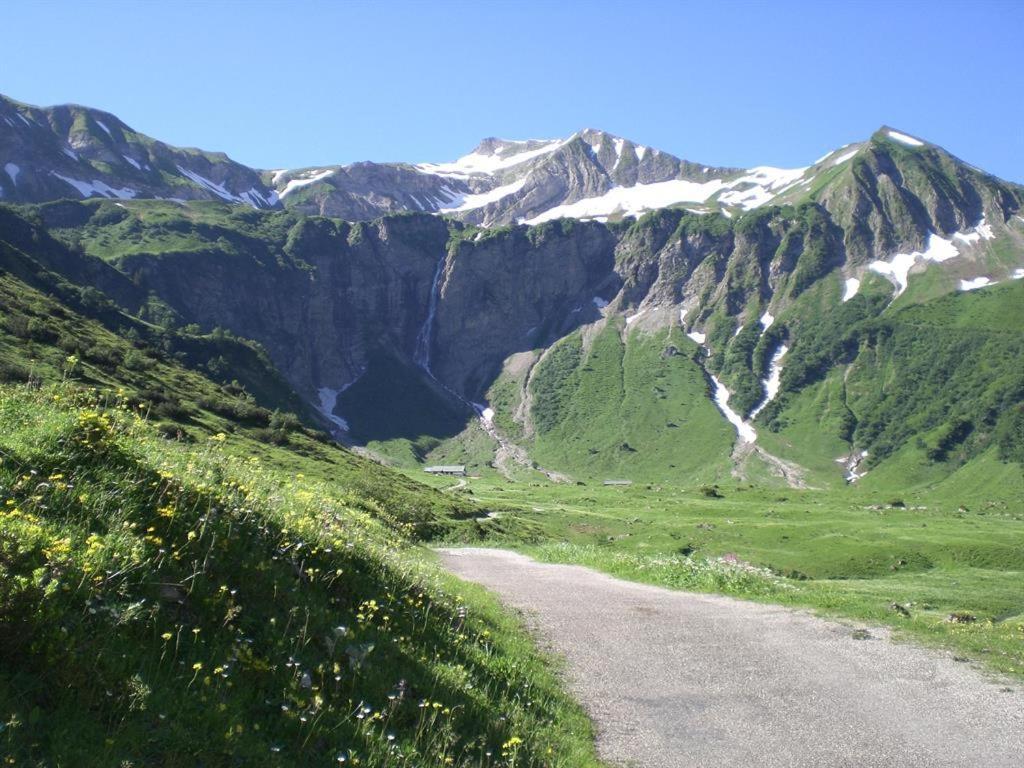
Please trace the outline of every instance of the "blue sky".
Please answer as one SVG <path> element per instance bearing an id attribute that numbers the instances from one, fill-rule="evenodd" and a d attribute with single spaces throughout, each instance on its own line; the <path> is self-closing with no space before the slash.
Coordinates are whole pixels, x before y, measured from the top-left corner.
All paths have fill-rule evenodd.
<path id="1" fill-rule="evenodd" d="M 1021 97 L 1020 35 L 1024 29 L 1024 3 L 1016 2 L 607 2 L 220 2 L 20 2 L 3 3 L 4 46 L 0 54 L 0 92 L 31 104 L 82 103 L 111 111 L 137 129 L 170 143 L 223 151 L 251 166 L 274 168 L 369 160 L 441 161 L 457 158 L 486 137 L 541 138 L 565 136 L 582 127 L 600 128 L 699 162 L 734 166 L 807 164 L 834 147 L 865 138 L 884 122 L 933 141 L 981 168 L 1024 183 L 1024 101 Z"/>

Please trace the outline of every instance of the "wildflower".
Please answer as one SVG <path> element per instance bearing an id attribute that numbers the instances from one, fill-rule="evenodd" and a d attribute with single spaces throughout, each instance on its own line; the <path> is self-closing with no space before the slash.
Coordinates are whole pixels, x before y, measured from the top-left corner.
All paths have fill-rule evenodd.
<path id="1" fill-rule="evenodd" d="M 166 632 L 161 635 L 161 638 L 165 641 L 169 641 L 173 636 L 174 635 L 170 632 Z"/>
<path id="2" fill-rule="evenodd" d="M 197 671 L 201 670 L 203 666 L 202 662 L 197 662 L 192 665 L 192 669 L 196 671 Z"/>

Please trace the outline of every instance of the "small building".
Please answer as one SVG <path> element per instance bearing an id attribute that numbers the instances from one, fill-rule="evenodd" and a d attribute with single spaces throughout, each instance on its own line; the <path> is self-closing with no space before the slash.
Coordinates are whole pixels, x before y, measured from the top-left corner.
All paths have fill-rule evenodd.
<path id="1" fill-rule="evenodd" d="M 465 465 L 438 465 L 424 467 L 424 472 L 431 474 L 437 475 L 466 476 L 466 469 Z"/>
<path id="2" fill-rule="evenodd" d="M 632 485 L 633 480 L 623 479 L 607 479 L 603 481 L 603 486 L 625 486 Z"/>

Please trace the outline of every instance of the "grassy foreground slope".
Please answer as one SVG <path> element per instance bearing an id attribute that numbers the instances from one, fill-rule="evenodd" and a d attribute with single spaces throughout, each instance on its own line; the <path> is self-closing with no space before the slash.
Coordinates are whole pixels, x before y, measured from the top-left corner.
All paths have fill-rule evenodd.
<path id="1" fill-rule="evenodd" d="M 458 583 L 439 570 L 418 542 L 442 534 L 475 536 L 478 507 L 431 490 L 338 447 L 285 410 L 292 396 L 257 348 L 239 339 L 160 329 L 122 314 L 101 296 L 65 282 L 8 242 L 0 242 L 0 753 L 13 765 L 82 766 L 266 765 L 595 766 L 588 720 L 568 698 L 518 625 L 481 591 Z M 253 379 L 254 393 L 231 375 Z"/>

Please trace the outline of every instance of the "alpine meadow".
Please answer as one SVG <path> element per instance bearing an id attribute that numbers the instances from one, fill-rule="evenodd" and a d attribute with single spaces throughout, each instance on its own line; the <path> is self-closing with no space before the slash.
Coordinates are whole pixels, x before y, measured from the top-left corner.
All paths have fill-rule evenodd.
<path id="1" fill-rule="evenodd" d="M 71 103 L 41 108 L 0 95 L 0 759 L 9 766 L 384 766 L 447 767 L 1020 765 L 1024 740 L 1024 186 L 984 171 L 904 127 L 885 125 L 798 168 L 713 166 L 597 129 L 529 141 L 488 138 L 453 162 L 354 162 L 285 169 L 251 168 L 221 152 L 178 147 L 137 131 L 113 113 Z"/>

